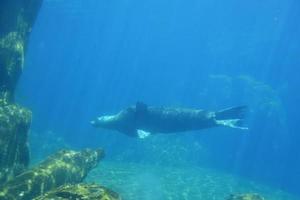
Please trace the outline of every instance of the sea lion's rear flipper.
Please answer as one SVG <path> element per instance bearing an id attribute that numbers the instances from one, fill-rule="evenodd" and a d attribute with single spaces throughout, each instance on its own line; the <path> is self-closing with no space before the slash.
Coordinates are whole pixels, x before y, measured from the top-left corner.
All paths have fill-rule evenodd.
<path id="1" fill-rule="evenodd" d="M 242 120 L 240 119 L 228 119 L 226 120 L 216 120 L 217 125 L 225 126 L 227 127 L 240 129 L 244 130 L 248 130 L 248 127 L 243 127 L 242 124 Z"/>
<path id="2" fill-rule="evenodd" d="M 242 126 L 243 120 L 247 111 L 247 106 L 237 106 L 239 107 L 234 107 L 215 112 L 215 117 L 217 125 L 228 126 L 226 127 L 236 128 L 246 130 L 249 128 Z"/>

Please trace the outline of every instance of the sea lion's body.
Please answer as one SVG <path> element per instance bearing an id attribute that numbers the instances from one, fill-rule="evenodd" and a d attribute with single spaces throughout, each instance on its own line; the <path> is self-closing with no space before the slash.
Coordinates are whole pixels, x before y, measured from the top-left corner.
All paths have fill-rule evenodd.
<path id="1" fill-rule="evenodd" d="M 182 132 L 207 128 L 215 126 L 214 113 L 201 110 L 197 110 L 189 109 L 161 107 L 162 108 L 153 107 L 149 107 L 146 112 L 139 115 L 136 119 L 136 125 L 137 129 L 146 130 L 152 133 L 165 133 Z"/>
<path id="2" fill-rule="evenodd" d="M 92 122 L 93 126 L 116 130 L 130 136 L 138 136 L 138 131 L 141 130 L 145 132 L 153 134 L 162 133 L 170 133 L 192 131 L 220 126 L 229 126 L 235 128 L 244 128 L 235 125 L 242 117 L 243 111 L 246 107 L 236 107 L 217 112 L 208 111 L 196 109 L 160 107 L 149 107 L 142 103 L 137 103 L 136 105 L 123 110 L 116 115 L 100 117 L 96 120 Z"/>

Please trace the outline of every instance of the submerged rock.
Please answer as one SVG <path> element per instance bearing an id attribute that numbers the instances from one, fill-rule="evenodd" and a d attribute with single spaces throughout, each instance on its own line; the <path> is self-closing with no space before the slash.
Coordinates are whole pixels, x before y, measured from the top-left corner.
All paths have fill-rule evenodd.
<path id="1" fill-rule="evenodd" d="M 65 185 L 51 191 L 42 196 L 36 198 L 33 200 L 86 200 L 121 200 L 121 197 L 115 192 L 107 188 L 100 186 L 96 184 L 77 184 L 75 185 Z"/>
<path id="2" fill-rule="evenodd" d="M 31 119 L 31 111 L 14 104 L 14 92 L 18 79 L 21 74 L 24 63 L 24 56 L 30 33 L 39 9 L 43 0 L 1 0 L 0 3 L 0 184 L 20 173 L 28 166 L 29 160 L 29 152 L 27 142 L 27 137 Z"/>
<path id="3" fill-rule="evenodd" d="M 104 154 L 103 150 L 93 150 L 87 149 L 81 151 L 63 150 L 51 156 L 39 165 L 21 174 L 12 180 L 3 185 L 0 191 L 0 199 L 7 200 L 30 200 L 45 193 L 46 192 L 61 186 L 65 184 L 71 184 L 80 183 L 87 175 L 90 170 L 97 166 L 98 162 L 103 158 Z"/>
<path id="4" fill-rule="evenodd" d="M 1 36 L 9 32 L 16 31 L 17 31 L 25 37 L 27 37 L 26 33 L 27 34 L 30 34 L 31 30 L 40 7 L 43 1 L 44 0 L 1 0 L 0 5 L 0 25 L 1 29 L 0 36 Z"/>
<path id="5" fill-rule="evenodd" d="M 5 182 L 11 177 L 18 175 L 26 169 L 29 163 L 29 149 L 27 141 L 28 136 L 27 136 L 31 121 L 31 112 L 28 110 L 17 105 L 8 104 L 2 99 L 0 99 L 0 184 Z"/>
<path id="6" fill-rule="evenodd" d="M 226 200 L 264 200 L 264 198 L 257 194 L 253 193 L 249 193 L 245 194 L 236 194 L 238 195 L 233 194 L 229 196 Z"/>
<path id="7" fill-rule="evenodd" d="M 1 0 L 0 5 L 0 98 L 3 98 L 12 103 L 14 99 L 14 91 L 19 77 L 22 71 L 23 66 L 24 62 L 24 56 L 30 33 L 31 33 L 34 22 L 40 7 L 42 3 L 42 0 Z"/>
<path id="8" fill-rule="evenodd" d="M 5 99 L 9 101 L 13 101 L 13 95 L 16 85 L 18 79 L 21 73 L 23 67 L 24 59 L 24 42 L 20 36 L 17 32 L 13 32 L 0 39 L 0 97 Z"/>

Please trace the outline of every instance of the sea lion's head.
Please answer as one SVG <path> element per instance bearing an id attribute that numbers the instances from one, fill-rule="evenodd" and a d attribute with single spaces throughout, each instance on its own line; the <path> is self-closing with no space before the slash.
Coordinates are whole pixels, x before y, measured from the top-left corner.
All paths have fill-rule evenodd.
<path id="1" fill-rule="evenodd" d="M 101 116 L 90 122 L 94 127 L 99 127 L 109 129 L 113 129 L 114 127 L 114 125 L 116 121 L 116 116 L 114 115 L 103 115 L 105 116 Z"/>
<path id="2" fill-rule="evenodd" d="M 136 123 L 135 116 L 135 109 L 132 107 L 128 107 L 130 108 L 125 109 L 114 115 L 105 115 L 101 116 L 90 122 L 92 126 L 105 129 L 113 130 L 128 134 L 128 133 L 132 134 L 135 133 L 136 128 L 135 127 L 135 121 Z"/>

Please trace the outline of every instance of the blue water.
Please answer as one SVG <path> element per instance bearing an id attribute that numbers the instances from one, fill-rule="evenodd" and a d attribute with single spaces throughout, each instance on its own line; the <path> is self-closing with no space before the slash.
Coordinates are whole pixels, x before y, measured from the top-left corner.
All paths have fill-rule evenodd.
<path id="1" fill-rule="evenodd" d="M 33 30 L 26 57 L 24 72 L 19 83 L 17 101 L 33 110 L 32 130 L 40 134 L 50 130 L 74 148 L 94 147 L 105 147 L 107 160 L 169 165 L 203 166 L 225 171 L 270 185 L 292 193 L 299 193 L 300 165 L 299 105 L 300 65 L 300 4 L 298 0 L 239 1 L 235 0 L 190 1 L 132 0 L 109 1 L 87 0 L 45 0 Z M 243 131 L 220 128 L 185 134 L 180 133 L 167 136 L 155 136 L 154 142 L 140 141 L 120 134 L 92 128 L 88 122 L 99 115 L 116 113 L 137 101 L 142 101 L 150 105 L 199 108 L 215 110 L 237 105 L 249 105 L 250 110 L 247 121 L 250 131 Z"/>

